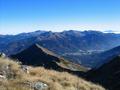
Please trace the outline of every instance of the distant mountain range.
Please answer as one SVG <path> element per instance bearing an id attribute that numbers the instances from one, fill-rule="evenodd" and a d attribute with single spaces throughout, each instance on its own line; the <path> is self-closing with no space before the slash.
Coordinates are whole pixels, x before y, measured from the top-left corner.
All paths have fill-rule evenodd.
<path id="1" fill-rule="evenodd" d="M 21 61 L 23 65 L 30 65 L 35 67 L 37 66 L 41 66 L 45 68 L 50 69 L 56 70 L 61 72 L 65 71 L 82 77 L 86 79 L 102 85 L 109 90 L 120 90 L 120 34 L 109 33 L 105 33 L 96 31 L 82 31 L 84 32 L 71 30 L 69 31 L 58 32 L 44 31 L 39 31 L 28 33 L 23 33 L 16 35 L 0 35 L 0 52 L 4 53 L 12 59 Z M 0 54 L 4 56 L 6 55 L 2 54 Z"/>
<path id="2" fill-rule="evenodd" d="M 23 33 L 16 35 L 0 35 L 0 52 L 2 52 L 9 56 L 13 54 L 15 54 L 19 53 L 32 45 L 36 43 L 37 43 L 41 46 L 48 49 L 53 52 L 63 57 L 76 63 L 78 63 L 88 67 L 92 67 L 92 68 L 96 66 L 97 62 L 103 57 L 101 56 L 99 60 L 95 60 L 94 57 L 97 58 L 99 53 L 99 57 L 101 53 L 107 52 L 106 51 L 115 47 L 120 46 L 120 34 L 109 33 L 105 33 L 96 31 L 78 31 L 70 30 L 68 31 L 59 32 L 43 31 L 39 31 L 28 33 Z"/>

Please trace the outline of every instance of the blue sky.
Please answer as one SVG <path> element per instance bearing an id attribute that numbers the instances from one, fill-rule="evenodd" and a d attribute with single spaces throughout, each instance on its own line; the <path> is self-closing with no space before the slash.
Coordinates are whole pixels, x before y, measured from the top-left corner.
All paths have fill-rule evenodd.
<path id="1" fill-rule="evenodd" d="M 72 29 L 77 30 L 98 30 L 102 31 L 111 30 L 118 32 L 120 32 L 120 0 L 0 0 L 0 34 L 14 34 L 22 32 L 28 32 L 38 30 L 45 30 L 60 31 Z"/>

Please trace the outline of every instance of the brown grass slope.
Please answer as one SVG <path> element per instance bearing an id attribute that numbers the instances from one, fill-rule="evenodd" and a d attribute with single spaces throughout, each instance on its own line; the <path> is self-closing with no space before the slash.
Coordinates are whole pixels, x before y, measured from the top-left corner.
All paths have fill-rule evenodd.
<path id="1" fill-rule="evenodd" d="M 21 65 L 18 63 L 9 59 L 5 58 L 0 58 L 0 71 L 1 73 L 5 71 L 6 71 L 6 67 L 5 69 L 4 66 L 9 66 L 9 71 L 7 67 L 8 72 L 7 70 L 6 75 L 7 76 L 6 79 L 1 79 L 0 77 L 0 90 L 35 90 L 27 83 L 34 82 L 38 81 L 46 83 L 48 86 L 49 87 L 45 90 L 105 90 L 105 89 L 98 85 L 96 85 L 90 82 L 88 82 L 76 76 L 70 74 L 66 72 L 59 72 L 52 70 L 48 70 L 42 67 L 33 67 L 29 68 L 29 73 L 25 73 L 21 68 Z"/>

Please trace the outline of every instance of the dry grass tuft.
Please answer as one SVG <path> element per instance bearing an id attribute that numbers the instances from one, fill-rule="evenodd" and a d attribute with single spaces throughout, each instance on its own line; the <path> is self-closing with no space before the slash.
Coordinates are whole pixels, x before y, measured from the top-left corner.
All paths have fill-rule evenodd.
<path id="1" fill-rule="evenodd" d="M 34 90 L 34 89 L 30 87 L 30 85 L 26 82 L 33 82 L 40 81 L 47 84 L 49 86 L 47 90 L 105 90 L 104 88 L 98 85 L 96 85 L 90 82 L 84 80 L 76 76 L 70 74 L 66 72 L 59 72 L 52 70 L 48 70 L 42 67 L 32 67 L 29 69 L 29 73 L 26 73 L 22 71 L 19 64 L 14 61 L 10 60 L 11 59 L 6 59 L 0 58 L 0 71 L 2 71 L 4 69 L 3 66 L 8 65 L 10 66 L 10 69 L 12 73 L 14 73 L 15 78 L 14 76 L 12 79 L 4 80 L 0 81 L 0 90 Z"/>

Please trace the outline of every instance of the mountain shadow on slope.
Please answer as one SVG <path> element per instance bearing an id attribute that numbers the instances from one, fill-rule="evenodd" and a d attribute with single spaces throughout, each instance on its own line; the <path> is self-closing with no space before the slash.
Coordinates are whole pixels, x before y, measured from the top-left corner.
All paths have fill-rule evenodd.
<path id="1" fill-rule="evenodd" d="M 87 78 L 90 78 L 88 79 L 94 82 L 96 82 L 102 85 L 109 90 L 120 90 L 120 56 L 118 56 L 114 58 L 114 59 L 107 63 L 102 66 L 96 70 L 92 70 L 88 72 L 88 74 Z"/>
<path id="2" fill-rule="evenodd" d="M 84 72 L 76 71 L 75 71 L 71 69 L 66 68 L 60 64 L 63 63 L 67 63 L 65 64 L 69 63 L 71 64 L 70 62 L 66 62 L 66 60 L 64 60 L 64 59 L 60 57 L 48 50 L 44 48 L 37 44 L 35 44 L 33 45 L 19 53 L 15 55 L 11 55 L 10 58 L 14 59 L 18 59 L 20 61 L 25 65 L 40 66 L 42 66 L 48 69 L 53 69 L 59 71 L 65 71 L 78 75 L 83 75 Z M 77 65 L 76 66 L 77 68 Z"/>

